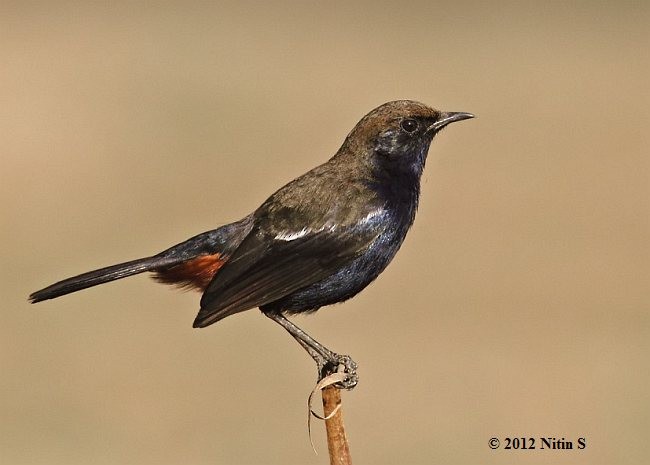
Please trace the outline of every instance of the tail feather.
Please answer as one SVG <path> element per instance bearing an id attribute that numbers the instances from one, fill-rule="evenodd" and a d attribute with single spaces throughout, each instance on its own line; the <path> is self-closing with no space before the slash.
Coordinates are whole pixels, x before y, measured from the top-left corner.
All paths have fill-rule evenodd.
<path id="1" fill-rule="evenodd" d="M 231 253 L 251 230 L 254 216 L 250 215 L 241 220 L 195 236 L 156 255 L 119 264 L 84 273 L 61 281 L 33 293 L 29 297 L 29 301 L 34 303 L 58 297 L 94 286 L 148 271 L 155 272 L 154 278 L 161 282 L 189 288 L 205 289 L 215 274 L 228 258 Z"/>
<path id="2" fill-rule="evenodd" d="M 154 256 L 145 258 L 134 260 L 119 264 L 84 273 L 61 281 L 33 293 L 29 297 L 29 302 L 34 303 L 51 299 L 84 289 L 101 284 L 155 269 L 162 266 L 168 265 L 169 260 L 158 256 Z"/>

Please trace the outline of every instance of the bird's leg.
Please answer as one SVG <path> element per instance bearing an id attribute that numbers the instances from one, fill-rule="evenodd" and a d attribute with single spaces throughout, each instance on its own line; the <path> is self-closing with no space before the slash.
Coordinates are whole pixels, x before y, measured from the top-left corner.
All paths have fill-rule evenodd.
<path id="1" fill-rule="evenodd" d="M 339 367 L 342 367 L 344 373 L 347 375 L 344 381 L 335 384 L 337 387 L 350 390 L 355 387 L 358 382 L 358 376 L 356 372 L 357 364 L 347 355 L 340 355 L 328 349 L 282 315 L 278 313 L 271 312 L 267 313 L 265 311 L 265 315 L 280 325 L 292 335 L 297 341 L 309 354 L 313 358 L 317 365 L 319 381 L 331 374 L 339 371 Z"/>

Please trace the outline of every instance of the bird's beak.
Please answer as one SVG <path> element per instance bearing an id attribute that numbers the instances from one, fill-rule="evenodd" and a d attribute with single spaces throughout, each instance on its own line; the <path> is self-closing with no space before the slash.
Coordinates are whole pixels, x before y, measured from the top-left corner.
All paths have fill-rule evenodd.
<path id="1" fill-rule="evenodd" d="M 475 117 L 473 114 L 464 112 L 441 112 L 439 116 L 437 121 L 427 128 L 427 132 L 432 131 L 436 132 L 443 128 L 449 124 L 455 122 L 467 119 L 470 119 Z"/>

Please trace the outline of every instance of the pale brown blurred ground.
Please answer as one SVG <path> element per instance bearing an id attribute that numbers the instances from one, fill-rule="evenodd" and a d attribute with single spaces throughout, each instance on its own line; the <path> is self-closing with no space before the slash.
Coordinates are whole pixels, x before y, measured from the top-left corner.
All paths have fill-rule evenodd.
<path id="1" fill-rule="evenodd" d="M 512 2 L 330 3 L 322 7 L 304 4 L 166 4 L 151 6 L 3 2 L 0 8 L 0 143 L 1 165 L 0 464 L 327 464 L 321 424 L 314 431 L 321 454 L 315 458 L 307 441 L 305 400 L 314 380 L 312 362 L 284 332 L 253 310 L 202 331 L 191 329 L 199 295 L 176 293 L 141 276 L 31 307 L 25 300 L 29 292 L 69 275 L 153 252 L 248 213 L 277 187 L 332 155 L 354 123 L 370 109 L 390 99 L 413 98 L 447 110 L 473 111 L 479 118 L 452 126 L 435 141 L 429 157 L 418 220 L 396 260 L 376 283 L 355 299 L 298 321 L 331 348 L 352 354 L 360 364 L 361 384 L 344 398 L 354 463 L 393 464 L 641 464 L 650 461 L 650 269 L 649 4 L 645 2 Z M 587 437 L 585 451 L 490 451 L 487 440 L 494 436 Z"/>

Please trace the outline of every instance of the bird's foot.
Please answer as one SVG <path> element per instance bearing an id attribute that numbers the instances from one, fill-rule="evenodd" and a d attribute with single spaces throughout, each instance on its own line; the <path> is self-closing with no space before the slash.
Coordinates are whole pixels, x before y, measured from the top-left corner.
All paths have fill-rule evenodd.
<path id="1" fill-rule="evenodd" d="M 357 364 L 347 355 L 340 355 L 330 350 L 314 339 L 290 321 L 280 313 L 272 312 L 265 312 L 265 315 L 273 320 L 287 330 L 308 353 L 316 363 L 318 372 L 318 381 L 317 386 L 322 385 L 317 389 L 322 389 L 322 386 L 328 386 L 332 385 L 340 389 L 352 390 L 358 383 Z"/>
<path id="2" fill-rule="evenodd" d="M 340 380 L 333 384 L 336 388 L 349 390 L 353 389 L 358 383 L 357 364 L 349 355 L 340 355 L 332 352 L 331 354 L 327 359 L 317 360 L 317 362 L 319 373 L 319 382 L 329 376 L 336 374 L 342 375 L 341 376 Z"/>

